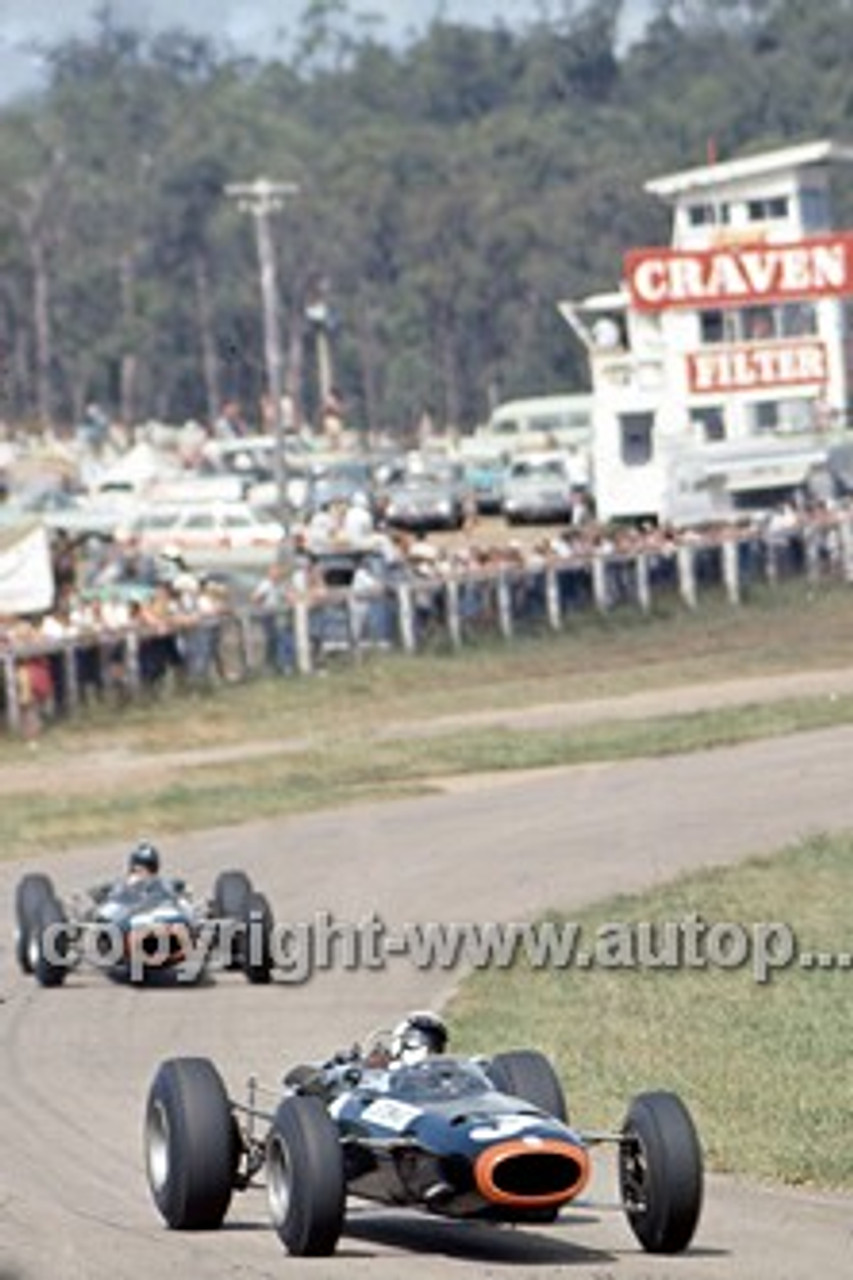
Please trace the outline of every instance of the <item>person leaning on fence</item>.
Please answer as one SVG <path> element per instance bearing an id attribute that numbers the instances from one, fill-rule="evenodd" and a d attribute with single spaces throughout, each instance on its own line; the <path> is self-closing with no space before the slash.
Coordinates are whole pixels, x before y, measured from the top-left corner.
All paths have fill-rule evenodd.
<path id="1" fill-rule="evenodd" d="M 177 671 L 182 668 L 183 662 L 176 635 L 177 621 L 172 593 L 167 583 L 160 583 L 155 589 L 149 601 L 131 601 L 130 610 L 130 623 L 139 629 L 139 672 L 142 684 L 152 689 L 159 686 L 170 670 Z"/>
<path id="2" fill-rule="evenodd" d="M 272 562 L 266 573 L 253 590 L 251 601 L 260 610 L 265 639 L 266 665 L 278 674 L 292 674 L 295 668 L 295 650 L 292 613 L 285 569 L 279 562 Z"/>
<path id="3" fill-rule="evenodd" d="M 53 690 L 49 660 L 44 654 L 20 657 L 15 666 L 15 690 L 18 704 L 20 731 L 25 741 L 33 745 L 41 732 L 44 718 L 52 708 Z M 38 639 L 40 635 L 40 629 L 31 622 L 23 619 L 16 619 L 7 634 L 13 645 L 24 645 Z"/>
<path id="4" fill-rule="evenodd" d="M 385 642 L 388 638 L 384 589 L 384 567 L 381 557 L 374 554 L 366 554 L 360 557 L 350 585 L 352 603 L 351 611 L 355 644 Z"/>
<path id="5" fill-rule="evenodd" d="M 359 491 L 353 495 L 344 513 L 341 532 L 344 539 L 354 544 L 359 545 L 369 539 L 374 532 L 374 521 L 367 495 Z"/>

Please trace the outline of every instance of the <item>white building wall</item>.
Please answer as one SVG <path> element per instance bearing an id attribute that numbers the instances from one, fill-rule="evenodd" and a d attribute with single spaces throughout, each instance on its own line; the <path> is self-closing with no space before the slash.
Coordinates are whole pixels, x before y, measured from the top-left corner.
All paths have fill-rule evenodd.
<path id="1" fill-rule="evenodd" d="M 623 285 L 624 304 L 614 313 L 628 342 L 619 349 L 599 350 L 593 335 L 588 343 L 594 398 L 594 486 L 599 513 L 604 519 L 652 516 L 665 521 L 688 507 L 701 519 L 703 500 L 682 501 L 688 474 L 699 490 L 709 491 L 702 470 L 730 457 L 738 447 L 755 453 L 758 448 L 812 449 L 822 429 L 845 416 L 848 402 L 846 331 L 848 306 L 836 296 L 815 300 L 816 332 L 798 337 L 778 333 L 763 339 L 747 336 L 744 308 L 728 304 L 703 304 L 705 310 L 722 312 L 726 334 L 721 342 L 703 342 L 699 309 L 674 304 L 654 313 L 636 309 Z M 672 249 L 699 252 L 730 245 L 785 245 L 807 233 L 828 233 L 828 160 L 853 160 L 853 153 L 824 142 L 674 175 L 649 183 L 647 188 L 673 205 Z M 652 455 L 642 464 L 626 445 L 625 426 L 644 414 L 653 416 Z M 692 354 L 707 357 L 696 367 L 739 379 L 742 383 L 697 393 L 690 387 L 688 363 Z M 712 408 L 721 408 L 725 419 L 725 440 L 708 440 L 695 419 Z M 590 322 L 590 334 L 594 334 L 595 299 L 563 306 L 564 315 L 571 311 L 574 328 L 581 312 Z M 794 312 L 781 313 L 781 302 L 754 296 L 744 305 L 771 308 L 777 321 L 790 322 Z M 791 377 L 819 367 L 827 376 L 806 382 L 788 382 Z M 720 496 L 717 488 L 704 514 L 719 512 Z M 769 468 L 756 464 L 756 488 Z M 756 380 L 777 379 L 769 385 L 747 385 Z M 745 485 L 741 466 L 737 485 Z"/>

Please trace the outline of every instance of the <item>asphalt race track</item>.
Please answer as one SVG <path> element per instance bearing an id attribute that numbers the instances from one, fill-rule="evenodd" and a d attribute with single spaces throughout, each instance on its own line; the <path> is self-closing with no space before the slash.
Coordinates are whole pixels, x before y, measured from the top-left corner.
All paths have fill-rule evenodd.
<path id="1" fill-rule="evenodd" d="M 159 1059 L 180 1052 L 211 1055 L 237 1095 L 251 1070 L 275 1084 L 285 1066 L 348 1044 L 408 1008 L 441 1000 L 454 975 L 416 972 L 405 959 L 393 960 L 383 972 L 324 972 L 303 984 L 250 988 L 238 973 L 222 973 L 198 988 L 130 990 L 90 971 L 73 974 L 62 990 L 41 990 L 16 972 L 11 951 L 12 897 L 22 864 L 0 864 L 0 1036 L 0 1280 L 134 1280 L 187 1275 L 196 1280 L 300 1276 L 396 1280 L 403 1270 L 415 1280 L 449 1276 L 575 1277 L 579 1280 L 834 1280 L 853 1275 L 853 1198 L 763 1189 L 716 1177 L 709 1180 L 705 1212 L 690 1254 L 663 1260 L 641 1254 L 619 1213 L 599 1204 L 613 1194 L 605 1171 L 594 1189 L 595 1203 L 566 1214 L 553 1229 L 498 1230 L 353 1205 L 338 1256 L 312 1262 L 288 1259 L 268 1225 L 263 1191 L 237 1196 L 226 1226 L 219 1233 L 179 1235 L 163 1228 L 146 1191 L 141 1150 L 142 1101 Z M 518 919 L 547 905 L 576 906 L 614 891 L 662 882 L 681 869 L 737 859 L 812 831 L 853 826 L 853 730 L 832 730 L 680 758 L 577 768 L 485 783 L 456 782 L 440 795 L 184 837 L 162 847 L 168 868 L 187 875 L 198 890 L 208 890 L 218 869 L 243 865 L 273 901 L 279 918 L 311 920 L 321 908 L 353 920 L 376 910 L 391 927 L 408 920 Z M 110 846 L 41 861 L 63 894 L 121 869 L 125 850 Z M 569 1083 L 581 1123 L 583 1089 Z"/>

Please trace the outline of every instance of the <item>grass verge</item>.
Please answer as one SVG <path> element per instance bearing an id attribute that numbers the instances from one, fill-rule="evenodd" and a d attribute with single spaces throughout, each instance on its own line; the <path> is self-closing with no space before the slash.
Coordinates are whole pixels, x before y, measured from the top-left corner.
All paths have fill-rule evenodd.
<path id="1" fill-rule="evenodd" d="M 649 720 L 608 722 L 543 731 L 486 728 L 427 736 L 398 736 L 365 742 L 364 736 L 343 735 L 307 748 L 218 764 L 123 773 L 119 784 L 109 787 L 100 776 L 96 787 L 63 791 L 61 781 L 48 793 L 5 792 L 0 810 L 0 855 L 5 859 L 127 836 L 128 831 L 158 831 L 171 834 L 372 800 L 422 793 L 442 777 L 535 769 L 683 753 L 853 722 L 853 696 L 803 699 L 761 706 L 751 705 Z"/>
<path id="2" fill-rule="evenodd" d="M 676 1089 L 693 1110 L 711 1168 L 790 1183 L 853 1189 L 849 1014 L 853 970 L 805 970 L 796 958 L 764 985 L 756 983 L 749 963 L 735 968 L 536 968 L 520 959 L 508 970 L 484 970 L 467 977 L 449 1007 L 454 1045 L 461 1051 L 492 1052 L 508 1048 L 537 1047 L 552 1055 L 564 1080 L 573 1117 L 582 1128 L 612 1127 L 620 1122 L 630 1095 L 649 1087 Z M 849 905 L 853 895 L 853 836 L 811 838 L 768 858 L 750 860 L 740 866 L 689 875 L 653 892 L 616 898 L 574 916 L 587 951 L 605 922 L 654 924 L 658 947 L 664 946 L 663 922 L 685 921 L 697 912 L 705 923 L 787 922 L 795 932 L 799 951 L 853 952 Z"/>

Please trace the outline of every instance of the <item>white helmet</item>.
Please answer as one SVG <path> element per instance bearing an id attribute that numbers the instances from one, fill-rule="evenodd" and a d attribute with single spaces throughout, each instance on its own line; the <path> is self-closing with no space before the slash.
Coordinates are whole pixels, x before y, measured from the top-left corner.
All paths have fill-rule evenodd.
<path id="1" fill-rule="evenodd" d="M 410 1014 L 393 1029 L 391 1043 L 391 1060 L 406 1064 L 417 1063 L 434 1054 L 444 1053 L 449 1038 L 445 1022 L 436 1014 L 429 1011 L 418 1011 Z"/>

